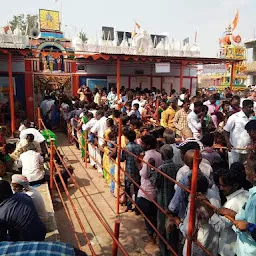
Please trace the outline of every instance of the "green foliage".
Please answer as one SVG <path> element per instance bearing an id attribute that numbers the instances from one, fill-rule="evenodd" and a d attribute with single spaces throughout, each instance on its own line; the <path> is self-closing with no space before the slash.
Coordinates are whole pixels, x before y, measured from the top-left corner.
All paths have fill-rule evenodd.
<path id="1" fill-rule="evenodd" d="M 18 27 L 22 32 L 24 34 L 27 32 L 27 34 L 30 34 L 31 29 L 36 28 L 38 28 L 38 15 L 34 15 L 28 14 L 26 16 L 23 14 L 19 14 L 21 15 L 14 15 L 12 20 L 9 22 L 11 27 L 12 31 L 16 28 Z M 26 30 L 27 28 L 27 31 Z"/>
<path id="2" fill-rule="evenodd" d="M 79 37 L 82 41 L 84 44 L 88 39 L 85 32 L 81 31 L 79 33 Z"/>

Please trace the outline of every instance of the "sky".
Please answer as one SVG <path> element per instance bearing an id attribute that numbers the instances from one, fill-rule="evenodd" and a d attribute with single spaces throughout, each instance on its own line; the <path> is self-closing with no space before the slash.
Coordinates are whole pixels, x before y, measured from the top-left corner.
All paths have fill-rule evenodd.
<path id="1" fill-rule="evenodd" d="M 0 26 L 4 26 L 12 19 L 13 15 L 23 14 L 37 14 L 40 9 L 62 10 L 62 20 L 63 28 L 66 37 L 75 37 L 76 33 L 82 30 L 86 33 L 88 38 L 94 38 L 101 35 L 101 26 L 112 26 L 121 31 L 133 31 L 135 21 L 139 23 L 143 28 L 154 34 L 168 33 L 169 37 L 181 41 L 187 37 L 190 37 L 190 42 L 194 41 L 196 30 L 197 32 L 197 40 L 201 50 L 201 56 L 216 57 L 219 47 L 218 42 L 225 29 L 233 20 L 238 9 L 240 13 L 240 21 L 236 33 L 239 33 L 243 39 L 247 40 L 253 38 L 256 33 L 256 0 L 127 0 L 56 0 L 0 0 L 5 2 L 5 8 L 0 8 Z"/>

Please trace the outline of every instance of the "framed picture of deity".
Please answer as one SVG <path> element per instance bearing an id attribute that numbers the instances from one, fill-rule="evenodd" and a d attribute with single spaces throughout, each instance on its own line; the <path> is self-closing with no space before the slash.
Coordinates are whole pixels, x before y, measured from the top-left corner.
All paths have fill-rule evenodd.
<path id="1" fill-rule="evenodd" d="M 39 14 L 40 30 L 43 31 L 59 31 L 60 29 L 60 21 L 59 12 L 57 11 L 41 9 L 39 10 Z"/>

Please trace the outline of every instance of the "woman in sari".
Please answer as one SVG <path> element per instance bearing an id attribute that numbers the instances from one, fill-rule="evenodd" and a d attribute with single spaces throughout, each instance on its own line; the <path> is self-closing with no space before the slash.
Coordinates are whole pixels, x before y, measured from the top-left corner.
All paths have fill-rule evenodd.
<path id="1" fill-rule="evenodd" d="M 117 195 L 116 191 L 117 187 L 115 184 L 117 180 L 117 164 L 116 166 L 117 158 L 117 148 L 115 145 L 117 142 L 117 137 L 118 135 L 117 128 L 115 125 L 109 134 L 109 139 L 111 140 L 107 143 L 109 151 L 109 155 L 108 153 L 109 159 L 109 165 L 110 183 L 110 191 L 115 198 Z"/>
<path id="2" fill-rule="evenodd" d="M 103 176 L 107 183 L 110 184 L 110 174 L 109 176 L 110 168 L 110 162 L 109 155 L 110 151 L 108 145 L 108 141 L 110 140 L 109 135 L 111 133 L 115 126 L 114 125 L 114 120 L 110 118 L 108 119 L 107 120 L 107 125 L 108 129 L 105 132 L 104 137 L 105 141 L 103 145 Z"/>
<path id="3" fill-rule="evenodd" d="M 87 112 L 85 112 L 84 111 L 83 116 L 80 121 L 77 128 L 80 132 L 79 134 L 78 132 L 78 138 L 81 150 L 81 156 L 83 160 L 85 157 L 85 147 L 87 146 L 85 142 L 85 137 L 87 137 L 87 132 L 82 130 L 82 125 L 87 123 L 88 121 L 87 115 L 86 117 Z M 87 162 L 87 159 L 86 160 Z"/>

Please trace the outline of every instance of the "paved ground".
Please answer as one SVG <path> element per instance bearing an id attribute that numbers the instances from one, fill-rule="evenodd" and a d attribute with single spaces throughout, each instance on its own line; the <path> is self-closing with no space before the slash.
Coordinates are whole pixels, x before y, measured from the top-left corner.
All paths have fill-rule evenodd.
<path id="1" fill-rule="evenodd" d="M 90 201 L 100 214 L 109 227 L 113 230 L 114 228 L 114 220 L 119 219 L 121 223 L 120 237 L 120 241 L 130 255 L 157 255 L 158 247 L 156 246 L 149 245 L 144 241 L 148 238 L 144 227 L 144 222 L 142 216 L 135 216 L 135 214 L 131 212 L 127 213 L 122 213 L 117 217 L 115 213 L 116 205 L 116 201 L 109 191 L 109 187 L 102 178 L 102 174 L 98 174 L 96 170 L 91 168 L 84 169 L 84 164 L 81 159 L 80 151 L 73 146 L 67 143 L 66 135 L 59 133 L 58 136 L 58 145 L 60 150 L 69 161 L 71 165 L 75 168 L 74 175 L 78 183 Z M 112 240 L 110 236 L 99 221 L 80 192 L 73 184 L 69 184 L 69 190 L 84 227 L 95 250 L 97 255 L 111 255 Z M 59 203 L 55 203 L 55 213 L 61 241 L 68 242 L 75 246 L 77 245 L 73 235 L 62 205 Z M 66 199 L 66 201 L 75 224 L 75 228 L 84 250 L 90 255 L 90 252 L 82 235 L 81 230 L 70 205 Z M 121 213 L 126 208 L 120 207 Z"/>

